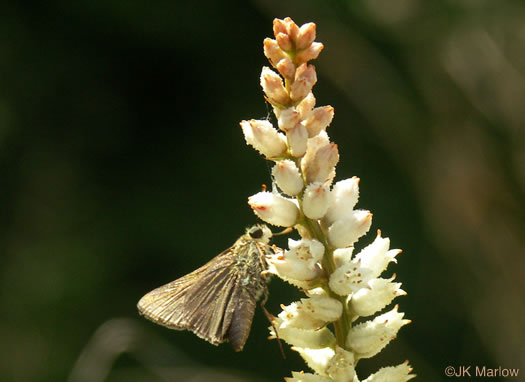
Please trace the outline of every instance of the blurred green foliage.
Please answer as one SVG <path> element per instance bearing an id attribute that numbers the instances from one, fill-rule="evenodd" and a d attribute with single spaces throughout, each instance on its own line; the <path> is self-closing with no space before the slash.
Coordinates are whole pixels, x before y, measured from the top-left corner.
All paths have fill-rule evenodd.
<path id="1" fill-rule="evenodd" d="M 302 1 L 255 0 L 251 2 L 116 2 L 3 2 L 0 30 L 0 160 L 1 182 L 0 333 L 0 381 L 66 381 L 76 364 L 71 381 L 274 381 L 306 367 L 293 351 L 283 361 L 277 343 L 266 341 L 268 322 L 259 311 L 244 353 L 235 353 L 226 345 L 215 348 L 190 333 L 165 330 L 138 317 L 135 304 L 145 292 L 195 269 L 233 242 L 255 219 L 245 199 L 271 181 L 267 164 L 245 143 L 238 124 L 241 119 L 265 118 L 269 113 L 257 80 L 262 66 L 267 64 L 262 52 L 262 39 L 271 35 L 272 18 L 290 16 L 299 24 L 315 21 L 325 49 L 316 63 L 319 81 L 314 91 L 319 105 L 333 104 L 337 114 L 328 132 L 342 152 L 337 178 L 361 177 L 361 207 L 374 212 L 374 226 L 405 252 L 392 268 L 408 294 L 397 302 L 412 322 L 380 356 L 360 363 L 360 376 L 409 359 L 422 381 L 441 381 L 446 365 L 525 368 L 523 345 L 525 341 L 524 233 L 525 223 L 525 54 L 525 5 L 520 1 L 460 1 L 420 2 L 416 0 Z M 298 296 L 293 289 L 274 279 L 267 308 L 274 313 Z"/>

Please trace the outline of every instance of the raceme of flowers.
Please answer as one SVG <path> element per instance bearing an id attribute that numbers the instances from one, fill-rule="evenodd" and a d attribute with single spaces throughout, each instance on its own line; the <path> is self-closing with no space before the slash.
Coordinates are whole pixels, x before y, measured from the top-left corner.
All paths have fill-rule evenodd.
<path id="1" fill-rule="evenodd" d="M 290 382 L 319 382 L 324 381 L 349 382 L 402 382 L 413 378 L 408 361 L 392 367 L 385 367 L 363 380 L 357 378 L 355 367 L 359 360 L 375 356 L 395 338 L 400 328 L 410 322 L 396 306 L 384 313 L 371 317 L 391 304 L 394 298 L 406 294 L 394 277 L 384 278 L 379 277 L 401 251 L 390 247 L 390 239 L 382 237 L 379 230 L 373 242 L 354 254 L 354 243 L 371 229 L 372 215 L 368 210 L 355 209 L 359 195 L 359 179 L 355 177 L 334 182 L 336 165 L 339 160 L 338 146 L 330 140 L 326 130 L 335 115 L 332 106 L 317 106 L 312 90 L 317 80 L 315 67 L 308 62 L 317 58 L 324 46 L 316 41 L 316 24 L 308 23 L 299 27 L 289 18 L 273 20 L 274 39 L 266 38 L 264 42 L 264 52 L 273 68 L 263 67 L 260 80 L 266 99 L 272 106 L 277 122 L 277 128 L 268 120 L 242 120 L 241 125 L 246 141 L 267 159 L 274 162 L 272 173 L 275 185 L 272 192 L 264 191 L 249 197 L 249 204 L 257 216 L 271 225 L 297 228 L 301 240 L 289 240 L 289 248 L 267 257 L 268 271 L 306 292 L 306 297 L 281 308 L 282 312 L 276 317 L 270 330 L 272 338 L 278 336 L 300 354 L 313 372 L 292 372 L 292 376 L 285 379 Z"/>

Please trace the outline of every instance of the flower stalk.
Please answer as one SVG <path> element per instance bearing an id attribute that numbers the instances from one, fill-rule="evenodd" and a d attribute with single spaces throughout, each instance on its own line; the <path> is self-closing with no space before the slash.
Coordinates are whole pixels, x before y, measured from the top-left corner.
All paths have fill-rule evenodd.
<path id="1" fill-rule="evenodd" d="M 359 360 L 373 356 L 382 350 L 397 334 L 400 328 L 409 323 L 398 310 L 398 306 L 369 320 L 359 318 L 372 316 L 390 305 L 394 298 L 405 294 L 393 277 L 384 279 L 379 277 L 401 251 L 390 249 L 390 241 L 378 232 L 376 240 L 354 255 L 354 244 L 369 231 L 372 221 L 371 211 L 355 209 L 359 196 L 359 179 L 355 177 L 334 183 L 336 166 L 339 160 L 338 146 L 331 141 L 326 131 L 334 116 L 334 109 L 330 106 L 315 107 L 316 103 L 312 90 L 317 80 L 315 67 L 308 63 L 319 56 L 324 44 L 315 41 L 317 28 L 313 22 L 299 27 L 289 18 L 273 20 L 274 39 L 264 39 L 264 52 L 273 68 L 263 67 L 260 81 L 266 100 L 271 104 L 277 120 L 277 129 L 267 120 L 242 121 L 241 126 L 247 143 L 275 164 L 272 171 L 275 186 L 272 192 L 264 191 L 251 196 L 248 202 L 256 215 L 269 224 L 284 227 L 294 227 L 300 235 L 300 240 L 289 239 L 288 250 L 280 250 L 267 257 L 268 271 L 304 291 L 307 297 L 282 307 L 283 311 L 276 317 L 270 330 L 271 337 L 278 337 L 291 345 L 303 358 L 314 373 L 292 372 L 292 377 L 284 379 L 290 382 L 352 381 L 359 382 L 355 367 Z M 406 361 L 398 366 L 383 368 L 361 381 L 366 382 L 403 382 L 413 378 L 410 367 Z"/>

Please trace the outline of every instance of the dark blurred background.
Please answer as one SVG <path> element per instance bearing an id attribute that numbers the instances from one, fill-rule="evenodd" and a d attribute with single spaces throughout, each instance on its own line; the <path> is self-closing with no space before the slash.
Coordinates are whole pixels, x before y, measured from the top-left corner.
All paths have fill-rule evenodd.
<path id="1" fill-rule="evenodd" d="M 325 49 L 316 63 L 319 81 L 314 90 L 318 105 L 331 104 L 337 113 L 328 133 L 339 146 L 341 158 L 336 179 L 360 176 L 361 198 L 358 206 L 374 212 L 372 232 L 358 244 L 371 243 L 378 227 L 403 253 L 387 273 L 395 273 L 409 295 L 395 300 L 411 322 L 381 354 L 358 365 L 361 378 L 381 367 L 409 360 L 422 381 L 445 381 L 445 366 L 522 368 L 519 379 L 525 381 L 525 5 L 523 1 L 457 1 L 423 2 L 415 0 L 281 1 L 276 0 L 175 2 L 99 1 L 45 2 L 4 1 L 0 7 L 0 166 L 1 170 L 0 271 L 0 380 L 21 382 L 214 381 L 279 381 L 293 370 L 306 369 L 300 358 L 286 347 L 287 359 L 282 359 L 277 342 L 266 340 L 268 323 L 259 309 L 244 353 L 234 353 L 228 344 L 216 348 L 187 332 L 170 331 L 139 318 L 134 305 L 145 292 L 193 270 L 230 245 L 255 219 L 245 200 L 271 181 L 267 163 L 245 144 L 238 121 L 269 115 L 259 84 L 260 68 L 266 64 L 261 41 L 272 33 L 272 18 L 290 16 L 299 24 L 314 21 Z M 297 291 L 277 279 L 270 284 L 269 312 L 300 297 Z"/>

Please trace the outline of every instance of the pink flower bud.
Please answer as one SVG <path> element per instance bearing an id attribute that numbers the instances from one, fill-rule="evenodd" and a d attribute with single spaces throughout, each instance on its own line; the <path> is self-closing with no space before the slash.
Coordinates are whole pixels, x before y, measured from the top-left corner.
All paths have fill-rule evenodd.
<path id="1" fill-rule="evenodd" d="M 297 68 L 295 75 L 295 79 L 291 86 L 290 95 L 293 101 L 297 101 L 305 98 L 312 89 L 317 80 L 315 69 L 313 65 L 303 64 Z"/>
<path id="2" fill-rule="evenodd" d="M 316 100 L 312 92 L 311 92 L 296 106 L 296 110 L 300 113 L 301 119 L 306 120 L 310 118 L 310 114 L 315 105 L 316 101 Z"/>
<path id="3" fill-rule="evenodd" d="M 306 121 L 305 125 L 308 131 L 310 137 L 316 136 L 320 131 L 324 131 L 331 122 L 333 118 L 334 114 L 334 108 L 331 106 L 326 106 L 313 109 L 309 117 Z"/>
<path id="4" fill-rule="evenodd" d="M 329 142 L 328 137 L 324 131 L 316 136 L 308 140 L 307 152 L 301 161 L 301 165 L 302 171 L 306 178 L 307 183 L 319 182 L 323 183 L 332 178 L 335 172 L 335 166 L 339 159 L 337 145 Z"/>
<path id="5" fill-rule="evenodd" d="M 280 19 L 274 19 L 273 22 L 273 31 L 275 36 L 279 33 L 283 33 L 288 34 L 287 29 L 285 21 Z"/>
<path id="6" fill-rule="evenodd" d="M 281 109 L 278 118 L 278 125 L 281 130 L 286 131 L 290 130 L 300 123 L 300 115 L 293 107 L 285 109 Z"/>
<path id="7" fill-rule="evenodd" d="M 303 181 L 298 169 L 294 162 L 290 160 L 282 160 L 277 162 L 272 170 L 272 174 L 280 190 L 281 190 L 286 194 L 290 196 L 294 196 L 298 194 L 302 191 L 303 187 Z"/>
<path id="8" fill-rule="evenodd" d="M 274 66 L 282 59 L 287 56 L 286 55 L 280 48 L 276 40 L 268 38 L 266 38 L 263 43 L 264 49 L 264 53 L 265 55 Z"/>
<path id="9" fill-rule="evenodd" d="M 369 211 L 360 210 L 356 210 L 351 214 L 350 214 L 339 220 L 338 220 L 331 225 L 328 230 L 328 238 L 330 243 L 336 248 L 343 248 L 351 245 L 355 242 L 368 231 L 371 225 L 372 215 Z"/>
<path id="10" fill-rule="evenodd" d="M 328 209 L 330 196 L 330 192 L 327 186 L 325 186 L 321 183 L 317 182 L 309 185 L 305 190 L 303 197 L 303 212 L 308 218 L 313 219 L 318 219 L 322 218 Z"/>
<path id="11" fill-rule="evenodd" d="M 297 124 L 295 127 L 287 131 L 287 137 L 288 143 L 290 150 L 291 155 L 295 157 L 300 157 L 304 155 L 307 149 L 308 133 L 307 129 L 301 124 Z"/>
<path id="12" fill-rule="evenodd" d="M 290 80 L 294 78 L 296 68 L 292 61 L 289 57 L 285 57 L 280 60 L 279 60 L 275 66 L 281 75 L 285 78 Z"/>
<path id="13" fill-rule="evenodd" d="M 292 48 L 292 42 L 289 35 L 284 33 L 279 33 L 275 35 L 277 43 L 282 50 L 286 52 L 291 50 Z"/>
<path id="14" fill-rule="evenodd" d="M 281 156 L 286 153 L 287 149 L 286 139 L 284 135 L 277 132 L 269 121 L 263 120 L 251 120 L 249 121 L 242 121 L 240 124 L 244 134 L 246 142 L 267 158 L 272 158 Z"/>
<path id="15" fill-rule="evenodd" d="M 299 215 L 299 211 L 297 205 L 291 200 L 270 192 L 260 192 L 248 198 L 248 203 L 250 206 L 259 217 L 266 222 L 273 225 L 285 227 L 291 227 L 295 224 Z"/>
<path id="16" fill-rule="evenodd" d="M 305 63 L 309 62 L 308 61 L 316 59 L 324 48 L 324 44 L 317 42 L 313 42 L 308 48 L 296 55 L 296 63 L 299 65 Z"/>
<path id="17" fill-rule="evenodd" d="M 308 23 L 301 26 L 298 33 L 296 42 L 296 46 L 297 50 L 302 50 L 306 48 L 315 40 L 316 36 L 316 25 L 313 23 Z"/>
<path id="18" fill-rule="evenodd" d="M 261 74 L 260 82 L 263 89 L 270 102 L 279 104 L 284 105 L 288 104 L 290 99 L 286 90 L 283 85 L 282 78 L 276 73 L 267 67 L 263 67 Z"/>

